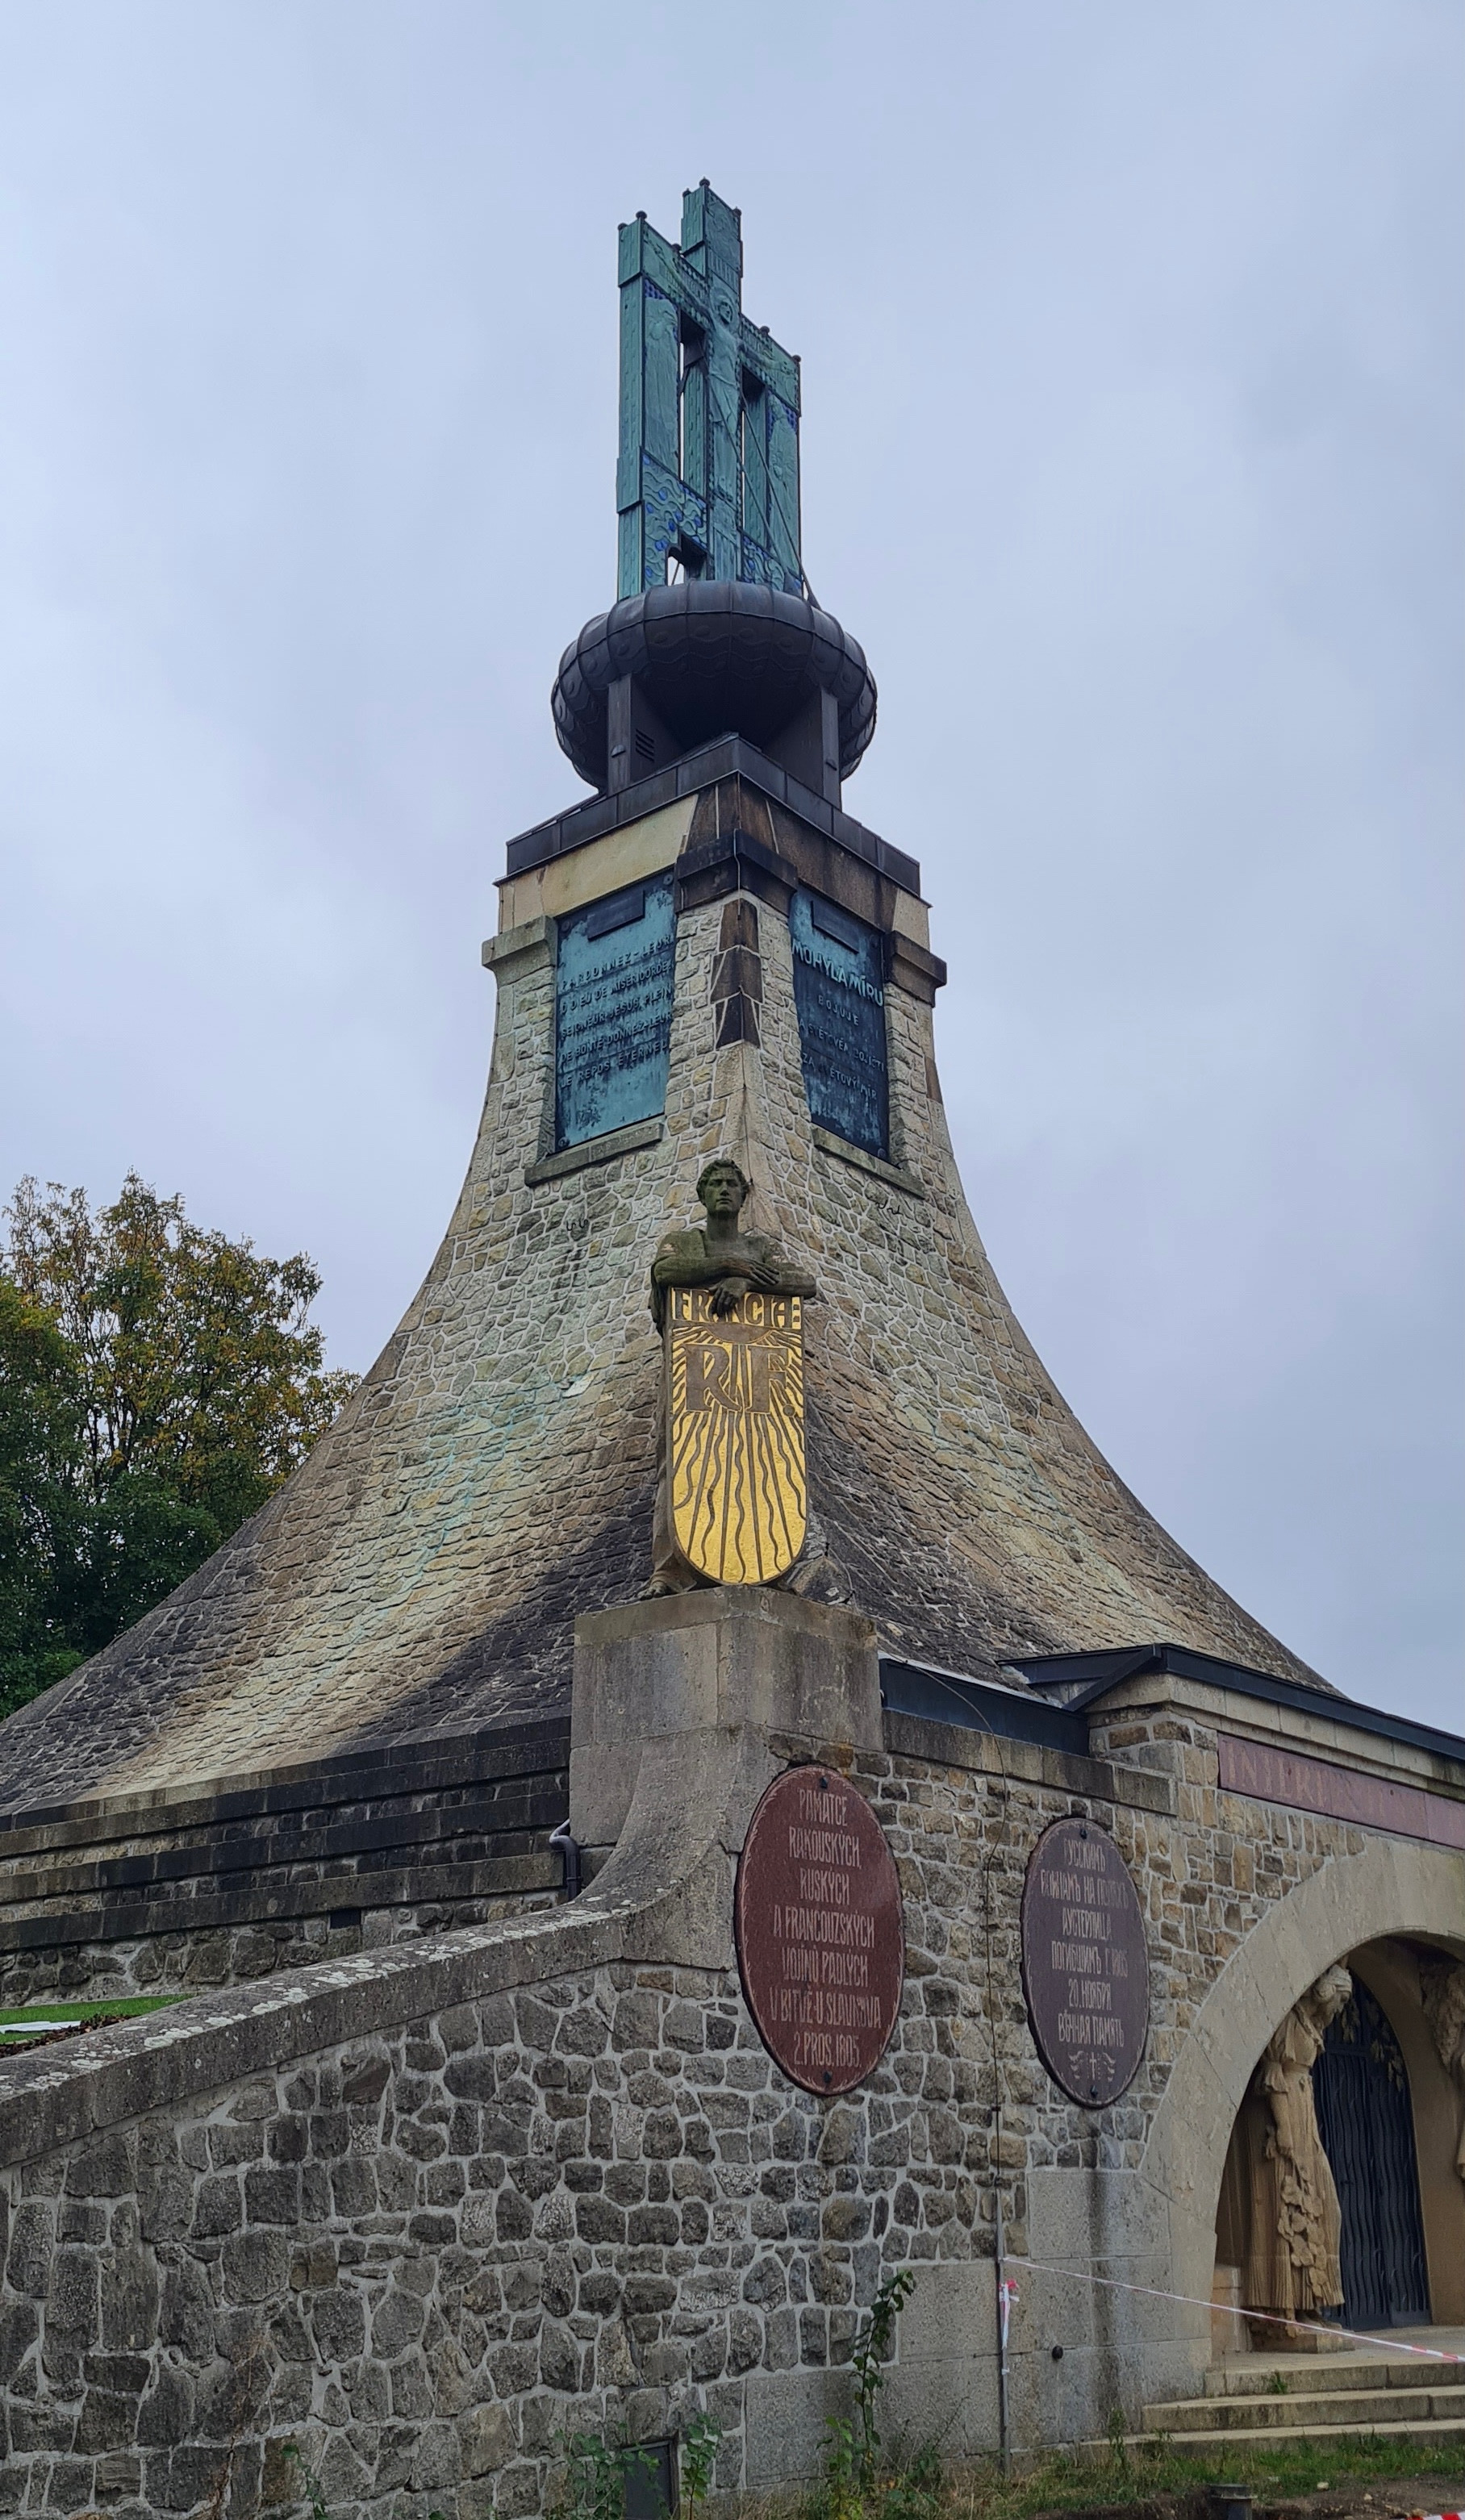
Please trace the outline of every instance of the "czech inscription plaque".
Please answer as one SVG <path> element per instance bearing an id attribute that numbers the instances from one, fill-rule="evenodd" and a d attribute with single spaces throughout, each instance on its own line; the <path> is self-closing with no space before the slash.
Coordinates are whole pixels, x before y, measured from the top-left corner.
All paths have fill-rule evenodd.
<path id="1" fill-rule="evenodd" d="M 1025 1993 L 1034 2039 L 1048 2072 L 1068 2094 L 1087 2107 L 1102 2107 L 1125 2091 L 1141 2061 L 1149 2025 L 1148 1966 L 1143 1916 L 1133 1880 L 1113 1838 L 1097 1824 L 1075 1818 L 1054 1822 L 1041 1836 L 1029 1864 L 1022 1901 L 1022 1954 Z"/>
<path id="2" fill-rule="evenodd" d="M 880 1157 L 889 1156 L 889 1097 L 884 983 L 884 946 L 880 933 L 819 895 L 800 889 L 789 905 L 795 991 L 806 1093 L 812 1121 Z"/>
<path id="3" fill-rule="evenodd" d="M 670 875 L 623 890 L 559 920 L 556 978 L 556 1144 L 562 1148 L 661 1113 L 664 1106 L 673 995 L 675 915 Z"/>
<path id="4" fill-rule="evenodd" d="M 825 2095 L 848 2090 L 870 2076 L 890 2041 L 901 1998 L 904 1951 L 900 1889 L 893 1857 L 876 1817 L 862 1795 L 833 1772 L 808 1765 L 787 1771 L 766 1790 L 754 1814 L 738 1868 L 735 1901 L 738 1958 L 745 1997 L 762 2042 L 788 2078 L 807 2091 Z"/>

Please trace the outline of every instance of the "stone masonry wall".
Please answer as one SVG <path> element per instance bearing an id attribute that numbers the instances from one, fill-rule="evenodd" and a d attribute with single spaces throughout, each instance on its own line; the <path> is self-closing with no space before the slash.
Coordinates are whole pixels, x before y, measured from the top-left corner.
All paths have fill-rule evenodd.
<path id="1" fill-rule="evenodd" d="M 723 2486 L 810 2472 L 824 2416 L 847 2405 L 847 2362 L 860 2310 L 893 2265 L 918 2270 L 891 2391 L 894 2412 L 955 2452 L 991 2446 L 992 2036 L 1003 2089 L 1001 2162 L 1009 2248 L 1055 2269 L 1021 2278 L 1014 2420 L 1020 2442 L 1098 2433 L 1111 2406 L 1164 2393 L 1185 2365 L 1184 2325 L 1066 2280 L 1063 2268 L 1165 2280 L 1164 2198 L 1133 2211 L 1156 2107 L 1217 1980 L 1260 1920 L 1313 1876 L 1360 1855 L 1362 1832 L 1217 1795 L 1204 1732 L 1158 1744 L 1159 1773 L 1124 1773 L 900 1717 L 887 1719 L 887 1749 L 854 1762 L 896 1854 L 906 1903 L 907 1979 L 896 2038 L 866 2088 L 830 2102 L 793 2091 L 757 2044 L 733 1968 L 593 1958 L 594 1894 L 545 1926 L 487 1927 L 407 1956 L 328 1968 L 167 2016 L 164 2037 L 221 2039 L 236 2067 L 185 2101 L 88 2126 L 86 2067 L 61 2049 L 0 2069 L 5 2257 L 0 2343 L 7 2425 L 0 2508 L 144 2514 L 282 2510 L 300 2492 L 280 2446 L 298 2439 L 320 2475 L 334 2520 L 528 2513 L 544 2508 L 562 2428 L 621 2421 L 650 2438 L 704 2406 L 724 2425 Z M 1064 2102 L 1040 2067 L 1028 2035 L 1017 1959 L 1017 1906 L 1027 1855 L 1048 1820 L 1077 1810 L 1113 1829 L 1137 1880 L 1150 1936 L 1153 2029 L 1140 2077 L 1119 2105 L 1093 2116 Z M 257 2040 L 337 1983 L 351 1988 L 352 2035 L 258 2066 Z M 585 1961 L 475 1995 L 497 1951 L 550 1955 L 583 1932 Z M 453 2000 L 399 2020 L 388 2001 L 408 1965 L 454 1973 Z M 143 2052 L 141 2026 L 98 2047 L 98 2057 Z"/>
<path id="2" fill-rule="evenodd" d="M 563 1882 L 563 1860 L 547 1838 L 567 1815 L 569 1732 L 563 1721 L 509 1729 L 400 1753 L 392 1760 L 299 1766 L 223 1785 L 23 1815 L 0 1825 L 0 2002 L 10 2007 L 56 1996 L 88 2001 L 240 1985 L 276 1971 L 550 1905 Z"/>

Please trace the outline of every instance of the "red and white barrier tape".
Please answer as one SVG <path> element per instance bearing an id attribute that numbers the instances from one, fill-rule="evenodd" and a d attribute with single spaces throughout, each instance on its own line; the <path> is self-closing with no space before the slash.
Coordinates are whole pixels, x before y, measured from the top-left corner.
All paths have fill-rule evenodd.
<path id="1" fill-rule="evenodd" d="M 1352 2331 L 1334 2324 L 1304 2320 L 1182 2295 L 1170 2291 L 1049 2264 L 1031 2261 L 1004 2253 L 1004 2264 L 1060 2278 L 1133 2293 L 1238 2318 L 1254 2323 L 1264 2323 L 1371 2346 L 1387 2353 L 1410 2355 L 1465 2367 L 1465 2355 L 1405 2343 L 1397 2337 L 1387 2339 Z M 1460 2520 L 1460 2515 L 1433 2515 L 1431 2520 Z"/>

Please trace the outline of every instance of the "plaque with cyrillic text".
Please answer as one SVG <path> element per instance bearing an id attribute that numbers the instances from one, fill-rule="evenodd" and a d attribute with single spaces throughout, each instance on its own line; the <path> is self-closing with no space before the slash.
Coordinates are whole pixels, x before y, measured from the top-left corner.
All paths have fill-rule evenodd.
<path id="1" fill-rule="evenodd" d="M 889 1157 L 889 1092 L 885 996 L 884 940 L 880 932 L 818 894 L 800 889 L 791 899 L 789 921 L 794 967 L 794 987 L 806 1096 L 812 1121 L 881 1159 Z"/>
<path id="2" fill-rule="evenodd" d="M 562 1149 L 659 1114 L 664 1108 L 673 997 L 675 912 L 670 875 L 629 886 L 557 922 L 555 1070 L 556 1147 Z"/>
<path id="3" fill-rule="evenodd" d="M 738 1866 L 735 1906 L 737 1951 L 745 2000 L 763 2044 L 787 2077 L 804 2090 L 824 2096 L 849 2090 L 871 2075 L 888 2046 L 899 2010 L 904 1958 L 901 1894 L 895 1866 L 880 1823 L 866 1799 L 835 1771 L 808 1765 L 789 1770 L 769 1786 L 755 1811 Z"/>
<path id="4" fill-rule="evenodd" d="M 1028 1866 L 1022 1903 L 1022 1963 L 1028 2011 L 1037 2048 L 1048 2073 L 1067 2094 L 1086 2107 L 1102 2107 L 1120 2096 L 1136 2074 L 1145 2049 L 1149 2015 L 1148 1962 L 1143 1913 L 1132 1877 L 1114 1839 L 1094 1822 L 1073 1819 L 1055 1822 L 1041 1836 Z"/>

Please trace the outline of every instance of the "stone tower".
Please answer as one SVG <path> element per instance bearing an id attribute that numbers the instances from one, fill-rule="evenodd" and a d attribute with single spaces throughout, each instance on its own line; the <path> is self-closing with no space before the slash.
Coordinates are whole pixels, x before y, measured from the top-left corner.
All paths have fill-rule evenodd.
<path id="1" fill-rule="evenodd" d="M 868 1612 L 890 1656 L 1018 1686 L 1054 1657 L 1168 1642 L 1316 1687 L 1315 1679 L 1205 1575 L 1117 1478 L 1053 1387 L 991 1273 L 957 1177 L 938 1078 L 932 1012 L 946 970 L 932 949 L 917 861 L 848 815 L 843 789 L 874 732 L 876 692 L 860 647 L 806 593 L 799 533 L 799 365 L 742 314 L 740 217 L 703 185 L 687 197 L 679 246 L 637 219 L 621 231 L 620 599 L 567 650 L 553 692 L 556 734 L 593 795 L 508 843 L 497 932 L 482 948 L 498 1004 L 487 1094 L 464 1187 L 428 1278 L 348 1407 L 286 1488 L 148 1618 L 4 1727 L 4 1809 L 155 1790 L 530 1722 L 567 1704 L 575 1614 L 634 1598 L 648 1576 L 661 1357 L 647 1303 L 647 1264 L 663 1232 L 692 1218 L 698 1172 L 712 1153 L 732 1153 L 752 1182 L 754 1220 L 809 1262 L 823 1297 L 804 1316 L 812 1540 L 796 1584 Z"/>

